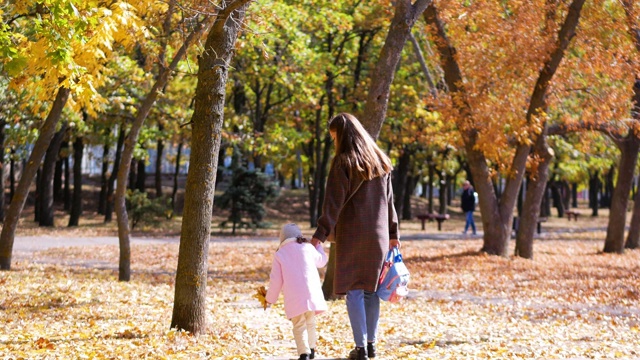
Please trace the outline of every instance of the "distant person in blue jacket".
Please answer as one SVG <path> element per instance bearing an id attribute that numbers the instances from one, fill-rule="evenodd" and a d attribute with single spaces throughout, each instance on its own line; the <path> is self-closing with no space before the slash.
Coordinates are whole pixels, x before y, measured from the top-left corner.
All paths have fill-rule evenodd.
<path id="1" fill-rule="evenodd" d="M 476 234 L 476 227 L 474 222 L 473 213 L 475 209 L 475 205 L 476 201 L 474 189 L 473 188 L 468 180 L 465 180 L 463 184 L 463 191 L 461 197 L 461 207 L 466 216 L 466 220 L 465 227 L 463 233 L 466 234 L 470 226 L 471 227 L 473 236 Z"/>

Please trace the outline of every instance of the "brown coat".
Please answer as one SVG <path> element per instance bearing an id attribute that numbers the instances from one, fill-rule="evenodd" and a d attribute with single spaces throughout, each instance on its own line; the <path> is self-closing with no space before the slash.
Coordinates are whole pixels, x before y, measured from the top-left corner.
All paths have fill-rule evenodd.
<path id="1" fill-rule="evenodd" d="M 371 292 L 376 291 L 379 275 L 382 268 L 384 258 L 389 248 L 389 239 L 399 239 L 397 214 L 394 207 L 390 173 L 363 183 L 359 188 L 360 178 L 349 175 L 349 171 L 337 166 L 332 166 L 328 177 L 322 215 L 318 220 L 318 228 L 313 236 L 324 242 L 329 236 L 331 229 L 335 229 L 336 249 L 336 269 L 334 281 L 334 293 L 343 295 L 349 290 L 361 289 Z M 349 198 L 356 189 L 355 195 Z"/>

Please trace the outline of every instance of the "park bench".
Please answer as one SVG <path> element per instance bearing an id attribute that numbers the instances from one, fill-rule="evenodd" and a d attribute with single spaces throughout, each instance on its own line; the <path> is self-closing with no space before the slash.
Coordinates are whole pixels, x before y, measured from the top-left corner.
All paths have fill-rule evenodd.
<path id="1" fill-rule="evenodd" d="M 442 214 L 427 213 L 423 214 L 418 214 L 416 217 L 421 220 L 421 229 L 425 231 L 425 221 L 434 221 L 434 220 L 438 222 L 438 231 L 441 231 L 441 225 L 444 221 L 449 219 L 450 218 L 449 214 Z"/>
<path id="2" fill-rule="evenodd" d="M 537 223 L 537 233 L 540 234 L 541 232 L 541 223 L 548 221 L 546 217 L 539 217 Z M 512 229 L 517 233 L 519 226 L 519 218 L 516 216 L 514 216 L 513 221 Z"/>
<path id="3" fill-rule="evenodd" d="M 575 220 L 573 221 L 577 221 L 580 214 L 580 212 L 573 210 L 567 210 L 565 213 L 569 221 L 573 218 Z"/>

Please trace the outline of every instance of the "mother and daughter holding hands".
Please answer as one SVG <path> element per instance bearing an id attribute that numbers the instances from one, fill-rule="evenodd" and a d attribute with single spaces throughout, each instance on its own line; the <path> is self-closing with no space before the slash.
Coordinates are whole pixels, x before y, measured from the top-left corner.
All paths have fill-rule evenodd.
<path id="1" fill-rule="evenodd" d="M 327 182 L 322 214 L 318 220 L 318 227 L 310 241 L 304 238 L 298 226 L 294 224 L 285 224 L 280 233 L 280 243 L 273 260 L 269 288 L 265 297 L 268 303 L 275 304 L 281 291 L 284 295 L 284 306 L 286 315 L 292 322 L 295 341 L 300 359 L 314 359 L 317 339 L 315 315 L 327 310 L 317 269 L 326 265 L 327 257 L 321 244 L 332 237 L 336 248 L 336 267 L 333 287 L 335 294 L 346 295 L 346 305 L 355 345 L 348 358 L 362 360 L 376 357 L 375 345 L 380 312 L 380 299 L 376 294 L 379 279 L 387 253 L 392 247 L 400 247 L 397 215 L 394 207 L 391 180 L 391 161 L 357 119 L 352 114 L 342 113 L 330 120 L 329 130 L 336 147 Z"/>

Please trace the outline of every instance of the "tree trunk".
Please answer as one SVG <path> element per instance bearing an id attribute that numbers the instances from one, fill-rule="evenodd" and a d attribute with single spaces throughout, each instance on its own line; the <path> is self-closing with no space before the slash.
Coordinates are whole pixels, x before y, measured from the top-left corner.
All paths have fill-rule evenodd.
<path id="1" fill-rule="evenodd" d="M 633 176 L 637 161 L 640 144 L 640 140 L 631 129 L 627 138 L 620 144 L 621 156 L 619 164 L 618 177 L 617 183 L 613 191 L 610 210 L 607 232 L 604 248 L 605 253 L 624 253 L 624 240 L 627 210 L 629 195 L 633 180 Z"/>
<path id="2" fill-rule="evenodd" d="M 621 157 L 619 163 L 617 182 L 612 195 L 609 219 L 604 249 L 604 253 L 623 253 L 625 248 L 624 237 L 627 209 L 630 191 L 633 184 L 633 178 L 636 167 L 640 145 L 640 138 L 634 129 L 630 128 L 627 136 L 622 140 L 616 142 L 621 152 Z M 633 99 L 634 107 L 632 111 L 632 115 L 635 121 L 640 120 L 640 83 L 637 79 L 634 88 L 634 95 Z"/>
<path id="3" fill-rule="evenodd" d="M 577 208 L 578 206 L 578 184 L 574 182 L 574 183 L 571 184 L 571 204 L 573 208 Z"/>
<path id="4" fill-rule="evenodd" d="M 5 126 L 6 122 L 3 117 L 0 121 L 0 221 L 4 221 L 5 209 L 5 163 L 4 159 L 5 149 Z"/>
<path id="5" fill-rule="evenodd" d="M 60 153 L 58 155 L 58 159 L 56 160 L 54 173 L 53 180 L 53 199 L 55 203 L 59 203 L 63 198 L 63 160 L 59 157 Z"/>
<path id="6" fill-rule="evenodd" d="M 203 52 L 199 60 L 198 78 L 195 97 L 195 107 L 192 119 L 191 165 L 188 172 L 185 193 L 185 202 L 175 285 L 175 296 L 171 327 L 188 331 L 193 334 L 198 335 L 206 330 L 205 308 L 208 258 L 208 249 L 213 201 L 221 136 L 221 130 L 224 118 L 225 88 L 228 77 L 228 66 L 233 56 L 235 44 L 250 0 L 236 0 L 228 3 L 225 8 L 219 11 L 214 24 L 207 37 Z"/>
<path id="7" fill-rule="evenodd" d="M 428 166 L 429 166 L 428 170 L 429 174 L 429 179 L 428 200 L 428 213 L 433 213 L 434 209 L 434 185 L 433 187 L 436 168 L 435 165 L 430 163 Z"/>
<path id="8" fill-rule="evenodd" d="M 109 164 L 109 156 L 110 146 L 108 138 L 103 145 L 102 164 L 100 182 L 101 185 L 98 203 L 98 214 L 103 215 L 106 213 L 107 193 L 108 184 L 108 180 L 107 176 Z"/>
<path id="9" fill-rule="evenodd" d="M 63 158 L 64 176 L 64 188 L 63 192 L 64 210 L 66 211 L 70 211 L 71 207 L 70 183 L 70 154 L 66 153 L 68 155 Z M 68 148 L 70 143 L 67 140 L 64 145 Z"/>
<path id="10" fill-rule="evenodd" d="M 515 256 L 529 259 L 533 259 L 533 239 L 537 226 L 543 197 L 546 189 L 550 162 L 553 156 L 553 152 L 549 147 L 546 141 L 546 136 L 543 132 L 537 139 L 535 144 L 534 153 L 539 156 L 539 160 L 536 173 L 531 179 L 527 181 L 527 189 L 523 206 L 523 211 L 519 218 L 519 223 L 516 238 Z"/>
<path id="11" fill-rule="evenodd" d="M 67 125 L 66 121 L 60 130 L 55 133 L 46 152 L 42 168 L 39 191 L 39 204 L 40 208 L 39 219 L 39 226 L 44 227 L 54 227 L 54 182 L 55 168 Z"/>
<path id="12" fill-rule="evenodd" d="M 403 204 L 402 219 L 405 220 L 411 220 L 412 218 L 411 198 L 414 191 L 418 182 L 419 178 L 418 176 L 411 176 L 407 178 L 406 190 L 404 196 Z"/>
<path id="13" fill-rule="evenodd" d="M 321 128 L 322 110 L 324 102 L 325 94 L 323 94 L 320 99 L 318 108 L 316 112 L 314 128 L 315 134 L 309 146 L 307 154 L 310 159 L 309 178 L 310 180 L 308 185 L 309 201 L 310 205 L 309 209 L 310 223 L 310 227 L 316 227 L 317 225 L 319 202 L 320 204 L 320 171 L 322 150 L 320 141 L 322 132 Z"/>
<path id="14" fill-rule="evenodd" d="M 125 132 L 123 128 L 121 127 L 118 138 L 117 143 L 115 156 L 112 171 L 109 178 L 107 188 L 107 192 L 105 210 L 105 218 L 104 222 L 107 223 L 112 221 L 112 217 L 114 202 L 114 196 L 115 184 L 119 170 L 121 159 L 122 149 L 124 144 Z"/>
<path id="15" fill-rule="evenodd" d="M 162 189 L 162 164 L 164 149 L 164 141 L 160 137 L 157 141 L 157 153 L 155 165 L 155 195 L 157 199 L 163 196 Z M 160 123 L 159 128 L 161 134 L 164 129 Z"/>
<path id="16" fill-rule="evenodd" d="M 74 142 L 73 146 L 74 152 L 73 180 L 74 184 L 73 198 L 68 227 L 79 226 L 79 219 L 82 213 L 82 161 L 84 149 L 84 144 L 83 137 L 78 136 Z"/>
<path id="17" fill-rule="evenodd" d="M 18 224 L 20 215 L 27 198 L 30 186 L 45 155 L 47 149 L 55 133 L 56 126 L 61 116 L 64 107 L 69 96 L 70 90 L 65 87 L 59 88 L 51 110 L 40 130 L 40 134 L 35 144 L 23 171 L 11 203 L 7 211 L 0 236 L 0 270 L 10 270 L 12 252 L 16 229 Z"/>
<path id="18" fill-rule="evenodd" d="M 34 216 L 33 221 L 37 223 L 39 223 L 41 208 L 40 204 L 41 190 L 41 175 L 42 171 L 39 167 L 36 173 L 35 185 L 34 198 Z"/>
<path id="19" fill-rule="evenodd" d="M 10 184 L 9 201 L 11 202 L 15 193 L 15 162 L 13 156 L 15 153 L 15 148 L 11 147 L 10 168 L 10 174 L 9 176 L 10 180 Z"/>
<path id="20" fill-rule="evenodd" d="M 173 181 L 173 188 L 171 198 L 172 213 L 175 214 L 176 210 L 176 204 L 177 194 L 179 187 L 180 166 L 183 144 L 181 141 L 178 145 L 177 154 L 176 158 L 175 169 Z"/>
<path id="21" fill-rule="evenodd" d="M 146 164 L 145 159 L 140 159 L 136 161 L 137 167 L 137 172 L 136 183 L 135 188 L 141 192 L 146 192 Z"/>
<path id="22" fill-rule="evenodd" d="M 589 205 L 592 210 L 592 216 L 594 217 L 598 216 L 599 202 L 598 195 L 599 197 L 601 184 L 599 178 L 599 174 L 597 171 L 593 174 L 590 174 L 589 185 Z"/>
<path id="23" fill-rule="evenodd" d="M 447 177 L 448 177 L 444 171 L 443 170 L 440 174 L 439 189 L 439 209 L 438 213 L 441 214 L 446 214 L 447 212 L 447 187 L 448 181 Z"/>
<path id="24" fill-rule="evenodd" d="M 605 181 L 601 198 L 600 207 L 611 209 L 611 204 L 613 193 L 615 187 L 614 183 L 615 171 L 615 167 L 612 165 L 607 174 L 605 178 Z"/>
<path id="25" fill-rule="evenodd" d="M 129 162 L 130 163 L 129 167 L 128 178 L 128 188 L 132 191 L 136 190 L 137 180 L 137 164 L 136 160 L 132 158 Z"/>
<path id="26" fill-rule="evenodd" d="M 565 211 L 564 204 L 562 200 L 561 187 L 561 183 L 557 181 L 551 181 L 550 184 L 551 194 L 552 192 L 553 205 L 557 210 L 557 218 L 563 218 Z"/>
<path id="27" fill-rule="evenodd" d="M 411 30 L 417 19 L 431 2 L 430 0 L 417 0 L 412 4 L 412 0 L 396 0 L 395 5 L 395 12 L 384 44 L 370 77 L 370 85 L 361 120 L 363 125 L 372 136 L 377 140 L 386 115 L 391 85 L 394 79 L 397 66 L 400 60 L 403 48 L 411 33 Z"/>
<path id="28" fill-rule="evenodd" d="M 630 249 L 638 249 L 640 246 L 640 191 L 637 191 L 634 200 L 634 204 L 633 211 L 630 224 L 630 227 L 625 245 L 625 248 Z"/>
<path id="29" fill-rule="evenodd" d="M 393 185 L 394 197 L 394 205 L 398 214 L 403 214 L 404 200 L 404 194 L 406 189 L 407 183 L 408 174 L 410 166 L 411 155 L 409 151 L 405 148 L 402 152 L 398 160 L 398 164 L 394 170 L 392 185 Z"/>

